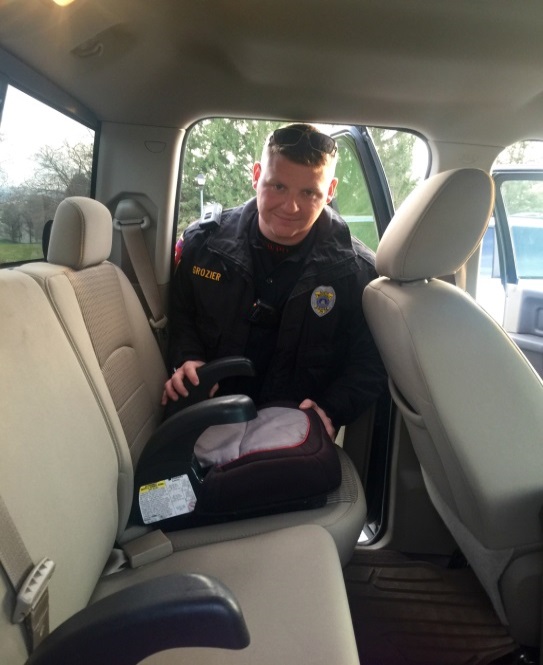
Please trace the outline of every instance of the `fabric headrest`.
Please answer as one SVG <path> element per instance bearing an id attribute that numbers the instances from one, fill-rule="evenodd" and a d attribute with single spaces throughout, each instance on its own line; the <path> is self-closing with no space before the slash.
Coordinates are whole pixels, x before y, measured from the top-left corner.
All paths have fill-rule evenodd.
<path id="1" fill-rule="evenodd" d="M 112 245 L 112 220 L 110 212 L 101 202 L 85 197 L 75 196 L 67 198 L 60 203 L 55 214 L 52 227 L 47 258 L 48 262 L 69 267 L 78 270 L 101 263 L 110 256 Z"/>
<path id="2" fill-rule="evenodd" d="M 410 281 L 428 279 L 457 272 L 479 245 L 487 226 L 494 202 L 494 182 L 487 173 L 479 169 L 465 168 L 440 173 L 426 180 L 409 195 L 398 209 L 382 237 L 376 253 L 376 269 L 379 275 L 402 281 Z"/>

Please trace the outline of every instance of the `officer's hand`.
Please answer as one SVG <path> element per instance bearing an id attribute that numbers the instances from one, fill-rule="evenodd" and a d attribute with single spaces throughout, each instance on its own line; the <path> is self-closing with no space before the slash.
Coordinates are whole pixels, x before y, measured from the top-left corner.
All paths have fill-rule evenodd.
<path id="1" fill-rule="evenodd" d="M 317 413 L 320 417 L 330 438 L 334 441 L 336 436 L 336 432 L 331 420 L 327 415 L 324 410 L 317 405 L 314 401 L 309 399 L 305 399 L 299 406 L 300 409 L 306 409 L 313 408 Z"/>
<path id="2" fill-rule="evenodd" d="M 196 386 L 200 384 L 196 370 L 205 364 L 205 361 L 194 361 L 186 361 L 172 376 L 165 384 L 164 390 L 161 402 L 162 405 L 166 405 L 168 399 L 175 401 L 179 400 L 179 396 L 188 397 L 188 391 L 184 383 L 185 379 Z M 215 384 L 211 390 L 209 397 L 212 397 L 218 389 L 218 384 Z"/>

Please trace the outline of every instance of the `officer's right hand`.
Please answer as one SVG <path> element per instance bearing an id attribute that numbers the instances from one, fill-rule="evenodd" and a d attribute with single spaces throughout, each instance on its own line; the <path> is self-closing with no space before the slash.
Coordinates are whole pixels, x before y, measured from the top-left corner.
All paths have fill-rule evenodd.
<path id="1" fill-rule="evenodd" d="M 188 391 L 183 381 L 186 379 L 195 386 L 199 385 L 199 379 L 196 370 L 206 363 L 203 361 L 193 360 L 195 361 L 187 361 L 179 368 L 175 372 L 170 379 L 166 381 L 161 402 L 162 405 L 166 405 L 168 400 L 178 401 L 180 394 L 183 398 L 188 396 Z M 218 384 L 215 384 L 211 390 L 209 397 L 212 397 L 218 389 Z"/>

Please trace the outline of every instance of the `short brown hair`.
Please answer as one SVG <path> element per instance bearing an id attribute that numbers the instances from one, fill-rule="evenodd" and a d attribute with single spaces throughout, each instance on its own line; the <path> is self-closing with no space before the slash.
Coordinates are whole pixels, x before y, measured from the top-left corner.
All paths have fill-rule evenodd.
<path id="1" fill-rule="evenodd" d="M 309 135 L 314 133 L 322 137 L 322 133 L 312 125 L 304 123 L 295 123 L 279 128 L 282 129 L 295 129 L 301 132 L 300 140 L 292 145 L 286 145 L 274 142 L 274 131 L 267 137 L 264 151 L 270 154 L 279 154 L 284 156 L 296 163 L 308 166 L 323 166 L 329 163 L 329 160 L 334 160 L 334 154 L 325 152 L 317 149 L 313 147 L 310 141 Z"/>

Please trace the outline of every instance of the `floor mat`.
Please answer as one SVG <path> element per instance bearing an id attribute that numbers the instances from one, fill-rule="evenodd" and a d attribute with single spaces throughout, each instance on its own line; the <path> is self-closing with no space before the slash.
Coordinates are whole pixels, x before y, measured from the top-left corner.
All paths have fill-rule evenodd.
<path id="1" fill-rule="evenodd" d="M 488 665 L 511 654 L 516 645 L 497 617 L 485 593 L 470 568 L 447 569 L 422 561 L 417 561 L 395 552 L 369 552 L 357 552 L 344 573 L 360 657 L 361 665 Z"/>

